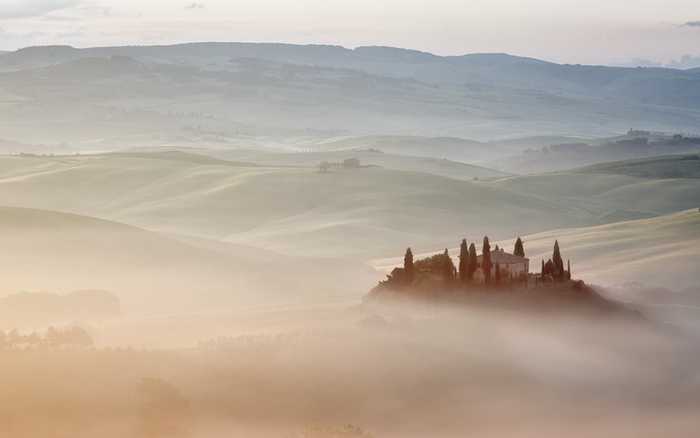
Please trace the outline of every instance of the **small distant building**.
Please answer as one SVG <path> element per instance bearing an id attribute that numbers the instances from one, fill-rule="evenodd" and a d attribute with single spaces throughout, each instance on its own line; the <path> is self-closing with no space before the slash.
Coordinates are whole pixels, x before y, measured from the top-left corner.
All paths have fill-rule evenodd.
<path id="1" fill-rule="evenodd" d="M 491 279 L 495 278 L 496 269 L 496 265 L 498 265 L 502 278 L 516 278 L 529 274 L 529 259 L 511 254 L 502 249 L 496 249 L 491 252 L 491 261 L 492 265 L 491 270 Z M 474 280 L 483 282 L 483 276 L 484 276 L 482 267 L 483 259 L 483 255 L 479 255 L 477 258 L 478 269 Z"/>

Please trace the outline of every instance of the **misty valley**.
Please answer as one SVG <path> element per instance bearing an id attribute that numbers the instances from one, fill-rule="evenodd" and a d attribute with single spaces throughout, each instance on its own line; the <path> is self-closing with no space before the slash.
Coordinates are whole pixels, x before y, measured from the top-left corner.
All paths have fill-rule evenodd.
<path id="1" fill-rule="evenodd" d="M 61 45 L 29 47 L 0 54 L 0 436 L 14 438 L 182 438 L 255 437 L 304 438 L 543 437 L 692 437 L 697 435 L 700 385 L 700 70 L 571 65 L 501 54 L 446 56 L 397 48 L 253 43 L 193 43 L 80 48 Z"/>

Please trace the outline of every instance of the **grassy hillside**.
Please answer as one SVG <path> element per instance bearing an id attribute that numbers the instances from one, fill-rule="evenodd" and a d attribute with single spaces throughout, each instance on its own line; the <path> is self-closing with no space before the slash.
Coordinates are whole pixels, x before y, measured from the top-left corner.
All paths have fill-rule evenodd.
<path id="1" fill-rule="evenodd" d="M 621 284 L 627 282 L 638 282 L 647 286 L 665 287 L 676 290 L 697 286 L 698 276 L 695 267 L 700 256 L 700 210 L 694 209 L 655 218 L 623 222 L 593 227 L 555 230 L 524 237 L 527 253 L 536 267 L 543 256 L 550 257 L 554 239 L 559 240 L 564 258 L 572 259 L 574 275 L 592 282 L 606 284 Z M 507 248 L 512 247 L 512 241 L 501 243 Z"/>
<path id="2" fill-rule="evenodd" d="M 478 178 L 490 178 L 507 176 L 507 173 L 484 167 L 449 160 L 419 156 L 401 155 L 390 153 L 385 153 L 376 149 L 363 149 L 341 150 L 324 152 L 280 153 L 265 152 L 257 150 L 223 150 L 201 149 L 196 152 L 228 160 L 238 160 L 268 166 L 293 166 L 313 168 L 317 168 L 322 161 L 333 163 L 342 163 L 343 160 L 353 158 L 359 159 L 362 166 L 376 166 L 388 169 L 404 171 L 417 172 L 463 180 Z"/>
<path id="3" fill-rule="evenodd" d="M 191 154 L 141 154 L 133 155 L 106 155 L 55 157 L 0 157 L 0 203 L 10 206 L 47 209 L 103 218 L 163 232 L 228 241 L 294 255 L 366 258 L 393 254 L 409 245 L 425 249 L 440 246 L 452 246 L 458 237 L 488 234 L 495 238 L 538 232 L 554 228 L 590 225 L 657 215 L 694 207 L 700 204 L 700 179 L 653 179 L 616 175 L 599 175 L 593 178 L 588 174 L 579 173 L 503 178 L 492 181 L 459 180 L 422 172 L 393 170 L 375 167 L 332 171 L 323 175 L 314 168 L 303 168 L 241 165 Z"/>
<path id="4" fill-rule="evenodd" d="M 343 138 L 338 139 L 334 138 L 319 142 L 312 146 L 313 150 L 321 150 L 326 151 L 354 149 L 374 149 L 391 154 L 423 157 L 442 158 L 467 162 L 476 162 L 508 153 L 495 145 L 490 147 L 483 143 L 472 140 L 459 138 L 441 137 L 399 136 L 378 135 L 376 136 L 366 136 Z"/>
<path id="5" fill-rule="evenodd" d="M 451 179 L 418 172 L 402 172 L 379 168 L 333 171 L 323 175 L 314 168 L 260 167 L 235 167 L 226 162 L 221 164 L 203 164 L 199 161 L 165 160 L 158 154 L 154 158 L 107 155 L 76 157 L 7 157 L 0 159 L 0 198 L 5 205 L 51 209 L 106 218 L 161 231 L 234 241 L 284 252 L 305 255 L 376 255 L 405 242 L 430 243 L 439 235 L 433 224 L 438 223 L 456 233 L 468 226 L 492 228 L 495 232 L 506 233 L 512 229 L 517 217 L 524 219 L 523 229 L 541 230 L 571 222 L 579 223 L 577 217 L 558 211 L 556 204 L 498 189 L 484 183 Z M 353 245 L 347 244 L 347 236 L 353 236 Z"/>
<path id="6" fill-rule="evenodd" d="M 616 174 L 647 178 L 700 178 L 700 155 L 675 155 L 671 156 L 666 156 L 634 160 L 630 160 L 600 164 L 578 169 L 577 172 L 595 174 Z"/>
<path id="7" fill-rule="evenodd" d="M 548 200 L 556 200 L 560 208 L 575 212 L 582 217 L 591 217 L 599 223 L 604 223 L 655 216 L 700 206 L 700 186 L 697 178 L 651 178 L 614 173 L 610 173 L 592 174 L 575 171 L 505 178 L 493 183 L 494 186 L 517 193 L 531 195 Z"/>
<path id="8" fill-rule="evenodd" d="M 608 162 L 647 159 L 655 157 L 659 159 L 669 155 L 682 155 L 697 154 L 700 150 L 700 138 L 696 137 L 650 136 L 640 137 L 633 135 L 619 138 L 598 139 L 596 144 L 578 142 L 552 145 L 540 145 L 536 148 L 523 151 L 521 153 L 493 161 L 487 165 L 505 170 L 510 170 L 519 173 L 537 173 L 573 169 L 588 165 L 595 169 L 609 168 Z M 652 160 L 649 165 L 659 167 L 661 163 L 656 163 Z"/>
<path id="9" fill-rule="evenodd" d="M 662 287 L 678 290 L 697 286 L 698 274 L 694 268 L 700 255 L 700 210 L 694 209 L 657 217 L 589 227 L 555 229 L 540 233 L 522 236 L 532 272 L 538 272 L 542 260 L 551 258 L 554 241 L 559 240 L 563 258 L 571 260 L 574 277 L 602 285 L 619 285 L 628 282 L 638 282 L 646 287 Z M 403 263 L 402 257 L 373 260 L 372 265 L 380 271 L 386 272 Z M 515 238 L 491 243 L 512 252 Z M 458 248 L 452 246 L 450 252 L 457 263 Z M 468 236 L 473 240 L 477 240 L 477 246 L 480 252 L 481 242 L 478 236 Z M 432 254 L 428 252 L 417 256 L 422 257 Z"/>
<path id="10" fill-rule="evenodd" d="M 325 300 L 333 300 L 340 296 L 351 296 L 374 281 L 374 276 L 358 264 L 346 264 L 341 261 L 305 259 L 294 259 L 259 249 L 194 239 L 176 238 L 113 222 L 88 217 L 42 210 L 0 207 L 0 229 L 3 235 L 3 250 L 0 254 L 0 263 L 4 267 L 2 295 L 25 291 L 63 292 L 97 288 L 110 291 L 122 300 L 127 316 L 135 311 L 143 313 L 164 313 L 222 308 L 232 309 L 247 306 L 290 304 L 305 302 L 313 297 Z"/>

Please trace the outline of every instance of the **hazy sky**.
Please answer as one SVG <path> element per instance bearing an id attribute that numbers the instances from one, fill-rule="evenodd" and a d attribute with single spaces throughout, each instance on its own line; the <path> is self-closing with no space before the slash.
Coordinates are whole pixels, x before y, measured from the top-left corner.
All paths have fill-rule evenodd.
<path id="1" fill-rule="evenodd" d="M 476 52 L 505 52 L 573 63 L 614 63 L 640 58 L 667 62 L 687 54 L 700 57 L 700 0 L 192 0 L 0 0 L 0 49 L 8 50 L 36 44 L 68 44 L 76 46 L 169 43 L 189 41 L 270 41 L 335 44 L 353 47 L 360 45 L 387 45 L 419 49 L 441 54 L 458 54 Z"/>

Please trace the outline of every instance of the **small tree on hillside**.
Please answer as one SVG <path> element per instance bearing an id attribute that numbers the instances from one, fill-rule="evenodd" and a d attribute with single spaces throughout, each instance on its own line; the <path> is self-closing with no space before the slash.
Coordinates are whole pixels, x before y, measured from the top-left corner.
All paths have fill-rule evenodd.
<path id="1" fill-rule="evenodd" d="M 469 280 L 472 280 L 475 272 L 478 266 L 478 260 L 476 248 L 474 243 L 472 243 L 469 248 L 469 259 L 467 269 L 467 275 Z"/>
<path id="2" fill-rule="evenodd" d="M 564 274 L 564 267 L 563 260 L 561 256 L 558 241 L 555 241 L 555 245 L 554 245 L 552 261 L 554 265 L 554 269 L 553 276 L 559 279 L 563 278 Z"/>
<path id="3" fill-rule="evenodd" d="M 469 250 L 466 239 L 463 239 L 460 247 L 459 264 L 459 277 L 460 281 L 464 283 L 468 281 L 468 278 Z"/>
<path id="4" fill-rule="evenodd" d="M 414 271 L 415 273 L 413 255 L 411 248 L 407 248 L 404 259 L 404 271 L 406 280 L 408 283 L 412 283 L 414 278 Z"/>
<path id="5" fill-rule="evenodd" d="M 525 253 L 523 243 L 520 237 L 518 237 L 515 243 L 513 254 L 520 257 L 525 257 Z"/>
<path id="6" fill-rule="evenodd" d="M 491 278 L 491 270 L 492 266 L 491 259 L 491 252 L 489 239 L 486 235 L 483 240 L 482 253 L 482 268 L 484 275 L 485 283 L 489 285 Z"/>

